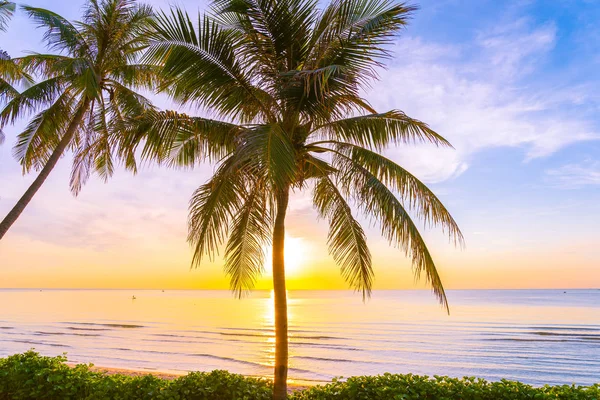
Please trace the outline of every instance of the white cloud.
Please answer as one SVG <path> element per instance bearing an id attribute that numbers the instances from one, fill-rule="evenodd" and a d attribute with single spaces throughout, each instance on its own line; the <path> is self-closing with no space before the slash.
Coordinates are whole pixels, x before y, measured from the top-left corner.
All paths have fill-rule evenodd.
<path id="1" fill-rule="evenodd" d="M 559 81 L 539 83 L 538 76 L 541 70 L 541 62 L 553 49 L 558 33 L 553 23 L 531 29 L 526 20 L 519 20 L 511 25 L 479 34 L 472 44 L 459 46 L 429 43 L 420 38 L 409 37 L 400 39 L 394 50 L 394 64 L 382 74 L 381 79 L 366 96 L 377 110 L 401 109 L 411 116 L 425 121 L 450 141 L 456 150 L 406 147 L 390 150 L 389 155 L 428 182 L 439 182 L 458 176 L 467 169 L 470 158 L 481 150 L 503 146 L 523 148 L 525 154 L 524 161 L 549 155 L 572 143 L 600 138 L 600 134 L 592 121 L 580 116 L 576 106 L 598 100 L 590 86 L 584 85 L 571 86 Z"/>
<path id="2" fill-rule="evenodd" d="M 568 164 L 556 169 L 551 169 L 546 172 L 548 180 L 552 185 L 567 189 L 582 188 L 580 187 L 595 185 L 600 185 L 600 161 L 593 161 L 589 160 L 576 164 Z"/>

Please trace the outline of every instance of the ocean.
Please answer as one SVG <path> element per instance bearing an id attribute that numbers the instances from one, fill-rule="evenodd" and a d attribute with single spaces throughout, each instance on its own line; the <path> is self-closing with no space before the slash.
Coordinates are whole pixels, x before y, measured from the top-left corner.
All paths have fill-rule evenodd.
<path id="1" fill-rule="evenodd" d="M 385 373 L 411 373 L 424 375 L 475 376 L 490 380 L 511 379 L 535 385 L 566 384 L 588 385 L 600 382 L 600 290 L 450 290 L 448 294 L 451 310 L 448 316 L 429 291 L 375 291 L 371 299 L 364 304 L 360 295 L 349 291 L 292 291 L 288 292 L 290 331 L 290 381 L 322 383 L 335 377 Z M 0 357 L 33 349 L 45 355 L 67 354 L 70 362 L 93 363 L 98 366 L 177 373 L 221 369 L 252 376 L 270 376 L 274 357 L 273 300 L 269 291 L 256 291 L 247 298 L 235 299 L 229 291 L 0 289 Z"/>

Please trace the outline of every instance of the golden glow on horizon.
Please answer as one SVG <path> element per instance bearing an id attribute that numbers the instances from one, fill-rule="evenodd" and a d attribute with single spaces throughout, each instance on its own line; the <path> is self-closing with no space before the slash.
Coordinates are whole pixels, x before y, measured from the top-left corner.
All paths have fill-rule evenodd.
<path id="1" fill-rule="evenodd" d="M 182 235 L 172 234 L 161 236 L 161 232 L 145 228 L 147 237 L 136 233 L 132 239 L 120 237 L 117 245 L 112 242 L 91 246 L 98 238 L 92 237 L 82 243 L 65 240 L 34 240 L 17 232 L 6 236 L 0 243 L 0 266 L 2 273 L 0 287 L 13 288 L 99 288 L 182 289 L 229 289 L 229 281 L 223 270 L 223 258 L 217 257 L 213 262 L 206 260 L 200 267 L 189 269 L 192 252 Z M 430 246 L 446 289 L 567 288 L 587 288 L 600 287 L 600 272 L 595 261 L 600 255 L 596 241 L 579 239 L 577 244 L 551 242 L 552 251 L 541 245 L 522 246 L 516 249 L 509 246 L 488 245 L 484 236 L 468 237 L 469 245 L 465 251 L 455 250 L 444 241 L 440 244 L 430 239 Z M 339 267 L 328 253 L 326 224 L 318 223 L 304 215 L 290 218 L 286 244 L 287 290 L 309 289 L 347 290 L 349 286 L 340 275 Z M 389 246 L 385 241 L 378 240 L 376 231 L 369 238 L 375 274 L 374 289 L 427 289 L 424 278 L 415 284 L 410 262 L 400 250 Z M 256 290 L 272 290 L 271 253 L 267 251 L 265 273 L 257 282 Z"/>

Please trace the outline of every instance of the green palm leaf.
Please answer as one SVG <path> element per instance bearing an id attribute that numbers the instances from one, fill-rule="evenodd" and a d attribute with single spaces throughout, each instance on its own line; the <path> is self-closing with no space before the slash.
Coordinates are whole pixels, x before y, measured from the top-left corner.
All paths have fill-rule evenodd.
<path id="1" fill-rule="evenodd" d="M 208 17 L 200 18 L 198 30 L 195 29 L 188 14 L 180 10 L 173 10 L 170 16 L 164 13 L 157 16 L 154 26 L 157 32 L 157 39 L 151 45 L 146 55 L 146 62 L 161 65 L 163 74 L 169 83 L 169 91 L 174 98 L 182 103 L 192 100 L 201 102 L 225 116 L 248 122 L 253 120 L 259 113 L 272 120 L 272 101 L 268 95 L 252 84 L 246 68 L 236 55 L 237 39 L 235 34 L 220 27 Z"/>
<path id="2" fill-rule="evenodd" d="M 212 261 L 219 247 L 224 241 L 229 229 L 230 222 L 243 203 L 244 187 L 242 176 L 234 165 L 233 159 L 229 158 L 223 162 L 211 180 L 197 189 L 192 196 L 189 207 L 188 230 L 188 241 L 194 245 L 194 257 L 191 265 L 199 265 L 206 254 Z"/>
<path id="3" fill-rule="evenodd" d="M 418 229 L 410 216 L 401 203 L 383 182 L 362 166 L 343 158 L 337 158 L 336 163 L 340 169 L 340 180 L 345 192 L 354 198 L 359 209 L 372 218 L 372 221 L 380 226 L 382 235 L 393 245 L 403 250 L 412 260 L 415 271 L 415 277 L 419 277 L 421 273 L 425 273 L 426 278 L 436 296 L 444 307 L 449 310 L 447 298 L 435 264 L 427 247 Z"/>
<path id="4" fill-rule="evenodd" d="M 39 27 L 45 29 L 44 38 L 51 50 L 63 51 L 78 56 L 83 56 L 89 53 L 88 45 L 81 34 L 74 25 L 64 18 L 57 14 L 48 10 L 40 8 L 27 6 L 22 6 L 22 8 L 29 17 L 37 23 Z"/>
<path id="5" fill-rule="evenodd" d="M 54 77 L 38 83 L 17 94 L 12 93 L 12 99 L 8 102 L 0 113 L 0 127 L 4 127 L 7 124 L 12 124 L 18 119 L 24 115 L 28 115 L 33 114 L 54 103 L 55 100 L 63 94 L 64 83 L 61 77 Z"/>
<path id="6" fill-rule="evenodd" d="M 314 136 L 330 139 L 346 141 L 364 147 L 380 150 L 392 144 L 396 144 L 420 142 L 428 142 L 440 146 L 451 147 L 450 143 L 424 123 L 418 120 L 409 117 L 401 111 L 394 110 L 385 113 L 377 114 L 371 114 L 334 121 L 314 128 Z"/>
<path id="7" fill-rule="evenodd" d="M 315 206 L 321 217 L 329 219 L 329 231 L 328 240 L 329 250 L 335 260 L 341 267 L 342 275 L 348 283 L 358 291 L 362 292 L 363 299 L 369 297 L 372 289 L 373 275 L 370 252 L 367 246 L 365 233 L 360 225 L 352 215 L 350 207 L 329 177 L 323 177 L 316 182 L 313 196 Z"/>
<path id="8" fill-rule="evenodd" d="M 287 135 L 278 124 L 260 125 L 249 128 L 243 131 L 240 135 L 239 140 L 241 144 L 234 150 L 234 156 L 240 166 L 243 165 L 244 169 L 248 171 L 253 175 L 271 183 L 272 187 L 276 190 L 283 188 L 293 182 L 297 170 L 295 150 Z"/>
<path id="9" fill-rule="evenodd" d="M 45 164 L 67 128 L 69 120 L 73 113 L 73 98 L 68 92 L 62 94 L 55 102 L 44 110 L 35 115 L 24 130 L 17 135 L 17 142 L 13 149 L 13 156 L 18 159 L 22 166 L 24 172 L 29 172 L 31 169 L 40 170 Z"/>
<path id="10" fill-rule="evenodd" d="M 219 161 L 233 149 L 236 136 L 245 128 L 239 125 L 215 120 L 191 116 L 174 111 L 151 111 L 140 114 L 129 121 L 128 133 L 125 137 L 126 141 L 125 148 L 134 148 L 144 142 L 142 153 L 144 158 L 149 158 L 175 166 L 191 168 L 201 161 Z"/>
<path id="11" fill-rule="evenodd" d="M 447 231 L 450 238 L 456 244 L 463 244 L 464 238 L 456 222 L 442 203 L 427 186 L 406 170 L 389 159 L 373 151 L 348 143 L 332 141 L 328 143 L 335 147 L 334 154 L 344 157 L 363 168 L 375 176 L 386 186 L 397 193 L 410 209 L 415 211 L 417 217 L 427 225 L 440 226 Z"/>
<path id="12" fill-rule="evenodd" d="M 244 197 L 241 207 L 233 218 L 224 256 L 225 260 L 225 272 L 229 275 L 232 289 L 237 296 L 241 297 L 255 286 L 257 278 L 264 272 L 265 247 L 271 244 L 272 221 L 269 214 L 264 212 L 268 206 L 263 185 L 256 183 Z"/>
<path id="13" fill-rule="evenodd" d="M 0 1 L 0 31 L 5 31 L 9 20 L 12 16 L 15 10 L 15 4 L 14 2 L 4 1 Z"/>

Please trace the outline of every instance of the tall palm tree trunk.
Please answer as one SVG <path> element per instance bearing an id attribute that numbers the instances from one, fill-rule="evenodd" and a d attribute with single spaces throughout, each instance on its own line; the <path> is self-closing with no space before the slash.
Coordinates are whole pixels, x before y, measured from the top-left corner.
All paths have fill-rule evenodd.
<path id="1" fill-rule="evenodd" d="M 30 202 L 36 193 L 41 187 L 55 166 L 69 144 L 82 121 L 85 114 L 89 106 L 89 101 L 85 101 L 76 112 L 65 134 L 36 178 L 15 205 L 2 221 L 0 224 L 0 241 L 14 223 Z"/>
<path id="2" fill-rule="evenodd" d="M 277 212 L 275 220 L 273 238 L 273 260 L 272 258 L 273 272 L 274 302 L 275 318 L 275 352 L 274 381 L 273 400 L 284 400 L 287 396 L 288 350 L 288 332 L 287 299 L 285 276 L 284 255 L 285 223 L 285 219 L 289 198 L 289 189 L 286 188 L 283 192 L 278 195 L 277 202 Z"/>

